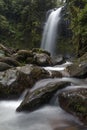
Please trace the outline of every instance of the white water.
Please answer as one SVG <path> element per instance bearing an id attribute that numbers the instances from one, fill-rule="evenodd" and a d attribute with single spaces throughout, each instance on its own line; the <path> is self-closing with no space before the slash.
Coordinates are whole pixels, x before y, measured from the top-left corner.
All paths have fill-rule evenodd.
<path id="1" fill-rule="evenodd" d="M 49 15 L 48 19 L 44 28 L 43 36 L 42 39 L 41 48 L 46 50 L 52 54 L 53 56 L 55 53 L 56 39 L 58 36 L 57 32 L 58 30 L 58 26 L 61 18 L 60 14 L 63 7 L 58 8 L 57 10 L 53 10 L 51 14 Z"/>
<path id="2" fill-rule="evenodd" d="M 62 81 L 69 82 L 71 83 L 71 86 L 69 86 L 69 88 L 68 88 L 69 89 L 69 88 L 72 88 L 72 85 L 73 87 L 82 87 L 82 86 L 85 87 L 86 86 L 87 89 L 87 82 L 83 80 L 80 79 L 76 79 L 76 78 L 67 78 L 67 77 L 63 77 L 63 78 L 49 78 L 49 79 L 44 79 L 37 82 L 36 82 L 36 84 L 33 86 L 33 88 L 32 87 L 30 91 L 32 92 L 33 91 L 39 88 L 41 88 L 47 85 L 47 84 L 51 84 L 51 83 L 58 83 L 58 82 L 62 82 Z M 77 86 L 76 85 L 77 85 Z M 68 87 L 68 86 L 67 87 Z"/>
<path id="3" fill-rule="evenodd" d="M 0 130 L 87 130 L 87 127 L 86 127 L 75 117 L 69 114 L 60 108 L 60 106 L 50 106 L 52 105 L 46 106 L 35 111 L 30 113 L 18 113 L 15 111 L 18 106 L 20 105 L 21 101 L 22 100 L 17 100 L 19 101 L 0 101 Z M 87 89 L 87 86 L 81 86 L 84 84 L 84 80 L 80 80 L 72 78 L 64 78 L 58 79 L 60 78 L 57 78 L 53 79 L 48 79 L 42 80 L 36 83 L 36 86 L 35 84 L 34 89 L 36 89 L 40 87 L 42 87 L 47 84 L 53 82 L 64 81 L 68 81 L 72 82 L 77 85 L 80 85 L 78 86 L 72 86 L 75 88 L 81 87 L 86 87 Z M 25 96 L 26 90 L 22 96 L 22 99 L 24 94 Z M 72 89 L 71 85 L 68 89 Z"/>
<path id="4" fill-rule="evenodd" d="M 15 112 L 15 110 L 18 106 L 20 103 L 20 101 L 1 101 L 0 104 L 0 130 L 87 130 L 78 120 L 78 119 L 72 116 L 64 111 L 59 107 L 53 106 L 55 107 L 51 106 L 46 106 L 36 111 L 29 113 L 20 113 L 20 114 Z"/>
<path id="5" fill-rule="evenodd" d="M 61 71 L 65 69 L 65 67 L 69 66 L 73 63 L 71 62 L 67 62 L 61 65 L 57 65 L 52 67 L 51 66 L 47 67 L 44 67 L 45 70 L 57 71 Z"/>
<path id="6" fill-rule="evenodd" d="M 86 127 L 75 117 L 69 114 L 63 110 L 61 109 L 59 105 L 57 106 L 53 106 L 51 105 L 43 107 L 33 112 L 29 113 L 18 113 L 15 111 L 18 106 L 19 106 L 21 102 L 21 98 L 23 101 L 23 97 L 27 91 L 27 89 L 23 94 L 19 101 L 0 101 L 0 130 L 87 130 L 87 127 Z M 68 88 L 66 88 L 66 90 L 69 89 L 81 87 L 87 88 L 87 84 L 86 86 L 84 80 L 81 80 L 73 78 L 55 78 L 53 79 L 49 78 L 51 79 L 46 79 L 38 81 L 33 87 L 31 90 L 32 91 L 38 88 L 43 87 L 47 84 L 50 83 L 61 81 L 68 81 L 72 82 L 72 86 L 68 86 Z M 55 71 L 58 71 L 61 66 L 56 66 Z M 64 69 L 67 65 L 68 64 L 69 66 L 69 63 L 65 63 L 67 64 L 63 64 L 62 66 Z M 47 69 L 51 70 L 49 69 L 54 70 L 53 68 L 49 68 Z M 76 85 L 78 86 L 73 86 Z M 58 101 L 57 102 L 58 104 Z"/>

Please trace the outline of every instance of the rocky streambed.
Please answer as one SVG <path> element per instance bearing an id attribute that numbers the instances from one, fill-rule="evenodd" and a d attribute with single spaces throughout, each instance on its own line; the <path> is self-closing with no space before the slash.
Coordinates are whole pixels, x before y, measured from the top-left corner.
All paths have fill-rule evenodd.
<path id="1" fill-rule="evenodd" d="M 13 100 L 19 99 L 19 98 L 24 91 L 27 90 L 27 92 L 19 105 L 15 109 L 15 111 L 20 112 L 29 112 L 37 110 L 42 107 L 46 105 L 50 105 L 50 102 L 56 93 L 56 97 L 54 101 L 55 103 L 55 100 L 59 103 L 62 109 L 73 115 L 78 118 L 78 120 L 82 122 L 85 127 L 87 124 L 87 72 L 87 54 L 85 54 L 81 57 L 77 59 L 72 61 L 72 63 L 68 64 L 63 56 L 60 57 L 54 60 L 48 52 L 37 48 L 35 48 L 31 50 L 17 50 L 10 48 L 6 47 L 1 44 L 0 47 L 0 99 L 2 103 L 2 100 Z M 68 87 L 73 89 L 64 89 Z"/>

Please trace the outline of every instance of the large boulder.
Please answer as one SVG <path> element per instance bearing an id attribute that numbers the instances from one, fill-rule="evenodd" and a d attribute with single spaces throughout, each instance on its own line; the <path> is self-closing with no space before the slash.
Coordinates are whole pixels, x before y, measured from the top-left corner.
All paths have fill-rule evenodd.
<path id="1" fill-rule="evenodd" d="M 29 76 L 29 79 L 34 83 L 39 80 L 42 79 L 49 78 L 50 76 L 49 72 L 44 69 L 44 68 L 32 65 L 32 64 L 27 65 L 29 64 L 26 65 L 21 67 L 17 67 L 17 70 L 21 72 L 22 73 L 24 73 Z"/>
<path id="2" fill-rule="evenodd" d="M 0 71 L 4 71 L 8 69 L 13 68 L 11 66 L 5 63 L 1 62 L 0 63 Z"/>
<path id="3" fill-rule="evenodd" d="M 78 116 L 81 121 L 83 121 L 87 126 L 87 88 L 77 88 L 79 89 L 75 89 L 64 91 L 63 92 L 59 94 L 59 99 L 60 105 L 63 109 L 72 114 Z"/>
<path id="4" fill-rule="evenodd" d="M 66 67 L 66 71 L 69 73 L 70 77 L 83 78 L 87 78 L 87 63 L 83 62 L 79 63 L 81 64 L 75 63 L 74 63 L 71 65 Z"/>
<path id="5" fill-rule="evenodd" d="M 60 65 L 66 62 L 65 58 L 61 55 L 54 57 L 53 60 L 53 65 Z"/>
<path id="6" fill-rule="evenodd" d="M 12 55 L 13 58 L 21 63 L 23 64 L 21 65 L 26 64 L 28 64 L 26 63 L 30 64 L 34 63 L 32 62 L 33 60 L 34 55 L 32 51 L 28 50 L 18 50 L 20 51 L 16 51 L 18 52 Z"/>
<path id="7" fill-rule="evenodd" d="M 28 88 L 28 89 L 32 87 L 36 81 L 40 80 L 41 79 L 48 78 L 50 77 L 49 73 L 45 70 L 43 68 L 31 65 L 27 65 L 25 66 L 13 68 L 10 69 L 2 72 L 0 72 L 0 98 L 3 99 L 3 98 L 7 99 L 16 98 L 20 96 L 24 90 Z"/>
<path id="8" fill-rule="evenodd" d="M 53 71 L 49 70 L 48 72 L 50 73 L 50 77 L 55 78 L 62 78 L 63 76 L 62 72 L 58 71 Z"/>
<path id="9" fill-rule="evenodd" d="M 0 62 L 3 62 L 11 66 L 16 67 L 22 65 L 20 63 L 11 57 L 0 57 Z"/>
<path id="10" fill-rule="evenodd" d="M 0 57 L 5 57 L 5 52 L 4 51 L 0 49 Z"/>
<path id="11" fill-rule="evenodd" d="M 30 87 L 28 85 L 29 82 L 26 78 L 28 77 L 24 74 L 19 72 L 17 69 L 13 68 L 8 70 L 7 70 L 3 72 L 0 72 L 0 99 L 7 99 L 18 98 L 25 89 L 25 88 Z"/>
<path id="12" fill-rule="evenodd" d="M 35 48 L 31 50 L 20 50 L 16 52 L 18 53 L 13 54 L 12 57 L 16 60 L 22 63 L 29 64 L 34 64 L 40 66 L 48 66 L 52 65 L 52 58 L 50 56 L 49 52 L 42 50 L 38 48 Z"/>
<path id="13" fill-rule="evenodd" d="M 87 78 L 87 53 L 84 54 L 84 55 L 79 58 L 74 60 L 73 63 L 72 65 L 71 63 L 71 66 L 66 67 L 67 72 L 68 72 L 71 77 L 83 78 Z"/>
<path id="14" fill-rule="evenodd" d="M 33 57 L 33 55 L 32 51 L 28 50 L 20 50 L 16 53 L 19 55 L 23 56 L 25 58 L 29 57 Z"/>
<path id="15" fill-rule="evenodd" d="M 47 51 L 40 48 L 33 48 L 32 51 L 34 53 L 39 53 L 39 54 L 43 53 L 49 55 L 47 56 L 51 56 L 51 54 Z"/>
<path id="16" fill-rule="evenodd" d="M 4 52 L 5 56 L 11 56 L 14 52 L 15 54 L 16 50 L 12 48 L 4 46 L 3 44 L 0 44 L 0 50 L 2 50 Z"/>
<path id="17" fill-rule="evenodd" d="M 38 54 L 40 53 L 36 53 L 34 56 L 34 62 L 36 65 L 43 66 L 51 66 L 52 65 L 52 61 L 51 57 L 44 53 Z"/>
<path id="18" fill-rule="evenodd" d="M 53 96 L 55 92 L 59 89 L 61 89 L 65 87 L 70 83 L 67 82 L 53 82 L 49 83 L 43 87 L 38 88 L 31 92 L 28 92 L 25 97 L 23 101 L 17 109 L 18 112 L 23 111 L 31 111 L 35 110 L 44 105 L 48 103 L 49 103 L 50 100 Z"/>

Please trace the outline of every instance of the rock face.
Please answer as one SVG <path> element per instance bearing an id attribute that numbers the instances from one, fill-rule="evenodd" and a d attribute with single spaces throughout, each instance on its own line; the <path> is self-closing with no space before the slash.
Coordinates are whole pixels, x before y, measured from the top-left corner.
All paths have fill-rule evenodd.
<path id="1" fill-rule="evenodd" d="M 34 53 L 39 53 L 39 54 L 43 53 L 49 55 L 47 56 L 51 56 L 51 54 L 47 51 L 40 48 L 33 48 L 32 51 Z"/>
<path id="2" fill-rule="evenodd" d="M 5 47 L 4 45 L 0 44 L 0 62 L 7 63 L 7 64 L 12 66 L 15 67 L 27 64 L 34 64 L 40 66 L 51 66 L 52 64 L 52 59 L 49 52 L 46 51 L 39 48 L 34 48 L 31 50 L 15 50 L 11 48 Z"/>
<path id="3" fill-rule="evenodd" d="M 87 88 L 80 88 L 76 89 L 64 91 L 63 92 L 59 94 L 59 99 L 60 105 L 63 109 L 72 114 L 78 116 L 81 121 L 83 121 L 87 126 Z"/>
<path id="4" fill-rule="evenodd" d="M 33 64 L 28 65 L 28 63 L 26 66 L 18 67 L 17 68 L 18 71 L 25 74 L 29 76 L 30 81 L 34 82 L 33 83 L 33 84 L 37 81 L 41 79 L 48 78 L 50 77 L 49 72 L 44 69 L 44 68 L 32 65 Z"/>
<path id="5" fill-rule="evenodd" d="M 60 65 L 66 62 L 66 61 L 62 55 L 58 55 L 60 56 L 54 58 L 53 61 L 53 65 Z"/>
<path id="6" fill-rule="evenodd" d="M 20 61 L 18 62 L 25 64 L 23 63 L 28 64 L 34 64 L 40 66 L 51 66 L 52 64 L 52 58 L 51 58 L 49 53 L 43 50 L 41 50 L 38 48 L 34 49 L 30 50 L 32 51 L 28 50 L 21 50 L 17 51 L 17 54 L 16 52 L 13 56 L 12 54 L 13 59 L 18 60 L 16 61 Z"/>
<path id="7" fill-rule="evenodd" d="M 8 69 L 13 68 L 11 66 L 5 63 L 1 62 L 0 63 L 0 71 L 4 71 Z"/>
<path id="8" fill-rule="evenodd" d="M 53 96 L 55 92 L 59 89 L 61 89 L 67 86 L 69 83 L 65 82 L 56 82 L 54 83 L 50 83 L 45 86 L 41 88 L 39 88 L 35 90 L 32 92 L 28 92 L 25 97 L 25 98 L 18 108 L 17 109 L 18 112 L 23 111 L 31 111 L 35 110 L 44 105 L 48 103 L 49 103 L 50 100 Z"/>
<path id="9" fill-rule="evenodd" d="M 34 85 L 35 82 L 41 79 L 48 78 L 49 78 L 50 75 L 49 74 L 47 71 L 40 67 L 35 66 L 31 65 L 25 65 L 27 66 L 13 68 L 11 69 L 5 70 L 7 71 L 0 72 L 0 99 L 4 99 L 3 98 L 7 99 L 10 98 L 8 99 L 19 97 L 25 89 L 30 88 Z"/>
<path id="10" fill-rule="evenodd" d="M 35 64 L 39 65 L 40 66 L 49 66 L 50 65 L 51 66 L 52 65 L 52 61 L 51 57 L 44 53 L 38 54 L 40 53 L 36 53 L 34 57 Z"/>
<path id="11" fill-rule="evenodd" d="M 23 92 L 26 87 L 28 87 L 28 82 L 29 82 L 28 80 L 26 84 L 26 82 L 27 78 L 26 80 L 26 75 L 22 73 L 21 74 L 18 70 L 17 72 L 17 69 L 10 69 L 3 72 L 0 72 L 0 99 L 10 99 L 19 97 L 22 92 Z"/>
<path id="12" fill-rule="evenodd" d="M 86 78 L 87 76 L 87 54 L 86 52 L 83 56 L 75 60 L 74 60 L 72 65 L 67 67 L 66 69 L 72 78 L 73 77 L 82 78 Z"/>
<path id="13" fill-rule="evenodd" d="M 83 62 L 80 64 L 72 64 L 72 65 L 67 67 L 66 69 L 70 76 L 71 77 L 82 78 L 86 78 L 87 76 L 87 63 L 83 63 Z"/>
<path id="14" fill-rule="evenodd" d="M 20 66 L 21 64 L 17 61 L 14 59 L 10 57 L 1 57 L 0 60 L 0 62 L 2 62 L 14 67 Z"/>
<path id="15" fill-rule="evenodd" d="M 0 44 L 0 51 L 2 51 L 5 57 L 6 56 L 11 56 L 14 52 L 15 54 L 16 50 L 12 48 L 7 47 L 2 44 Z"/>

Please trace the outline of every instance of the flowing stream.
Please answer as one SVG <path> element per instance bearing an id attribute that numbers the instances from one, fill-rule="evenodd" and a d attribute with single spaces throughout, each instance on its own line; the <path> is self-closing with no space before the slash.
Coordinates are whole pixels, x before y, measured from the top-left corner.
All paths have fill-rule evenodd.
<path id="1" fill-rule="evenodd" d="M 1 101 L 0 104 L 0 130 L 87 130 L 83 125 L 83 124 L 80 123 L 77 118 L 74 117 L 64 111 L 58 106 L 50 106 L 52 105 L 46 106 L 36 111 L 29 113 L 16 113 L 15 110 L 20 103 L 20 101 Z"/>
<path id="2" fill-rule="evenodd" d="M 51 103 L 51 104 L 45 106 L 33 112 L 27 113 L 22 113 L 24 112 L 18 113 L 15 111 L 17 107 L 18 107 L 22 100 L 26 92 L 24 92 L 24 93 L 20 99 L 15 101 L 0 101 L 0 130 L 87 130 L 87 127 L 86 127 L 79 121 L 77 117 L 75 117 L 69 114 L 60 108 L 59 104 L 56 105 Z M 82 87 L 83 84 L 83 87 L 87 87 L 84 82 L 84 80 L 80 80 L 72 78 L 64 78 L 58 79 L 60 78 L 55 78 L 53 79 L 46 79 L 38 81 L 34 86 L 33 89 L 38 89 L 36 88 L 42 87 L 47 84 L 52 82 L 65 81 L 70 81 L 79 86 L 69 86 L 66 88 L 64 89 L 72 89 L 74 87 Z M 61 89 L 59 92 L 62 91 Z M 31 90 L 32 92 L 32 89 Z"/>

